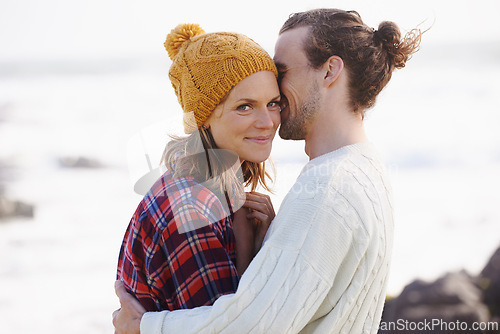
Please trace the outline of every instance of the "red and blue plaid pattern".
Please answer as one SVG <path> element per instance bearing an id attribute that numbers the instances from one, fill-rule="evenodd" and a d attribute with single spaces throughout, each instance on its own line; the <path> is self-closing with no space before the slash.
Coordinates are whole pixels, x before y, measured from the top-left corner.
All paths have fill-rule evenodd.
<path id="1" fill-rule="evenodd" d="M 126 288 L 135 295 L 144 307 L 149 311 L 184 309 L 213 304 L 223 294 L 235 293 L 239 280 L 235 265 L 235 244 L 232 229 L 232 217 L 227 214 L 220 201 L 215 194 L 195 181 L 192 177 L 174 178 L 168 170 L 153 186 L 140 203 L 130 222 L 125 235 L 119 257 L 117 278 L 124 281 Z M 185 228 L 186 224 L 192 224 L 192 228 Z"/>

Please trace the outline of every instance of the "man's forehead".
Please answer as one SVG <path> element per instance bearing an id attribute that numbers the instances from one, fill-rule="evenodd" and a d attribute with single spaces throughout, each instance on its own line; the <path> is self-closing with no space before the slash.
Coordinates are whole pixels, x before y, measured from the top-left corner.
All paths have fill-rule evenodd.
<path id="1" fill-rule="evenodd" d="M 303 41 L 309 34 L 310 27 L 304 26 L 301 27 L 293 28 L 285 31 L 278 36 L 278 39 L 276 45 L 278 48 L 278 45 L 301 45 Z"/>
<path id="2" fill-rule="evenodd" d="M 303 43 L 309 32 L 309 27 L 301 27 L 288 30 L 279 35 L 278 39 L 276 43 L 275 48 L 274 61 L 278 67 L 287 65 L 290 59 L 303 53 Z"/>

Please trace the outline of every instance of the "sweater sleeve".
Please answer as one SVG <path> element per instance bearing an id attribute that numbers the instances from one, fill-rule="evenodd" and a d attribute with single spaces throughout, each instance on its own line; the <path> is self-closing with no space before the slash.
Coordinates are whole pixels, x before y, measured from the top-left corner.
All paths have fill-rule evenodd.
<path id="1" fill-rule="evenodd" d="M 318 198 L 313 194 L 311 198 L 292 198 L 283 203 L 269 237 L 242 277 L 236 293 L 220 297 L 213 306 L 170 312 L 146 313 L 141 322 L 141 334 L 190 333 L 298 333 L 311 321 L 321 316 L 321 308 L 330 309 L 335 307 L 343 294 L 349 288 L 350 280 L 359 270 L 358 266 L 366 248 L 362 231 L 357 227 L 355 215 L 330 209 L 333 207 L 344 208 L 346 203 L 337 203 L 331 198 Z M 331 307 L 325 308 L 325 299 Z M 336 277 L 340 270 L 343 277 Z M 327 199 L 330 206 L 323 205 Z M 347 224 L 344 216 L 350 218 Z M 321 193 L 321 197 L 329 197 Z M 335 282 L 335 289 L 331 288 Z"/>
<path id="2" fill-rule="evenodd" d="M 141 323 L 141 333 L 235 333 L 239 332 L 250 333 L 282 333 L 284 328 L 288 329 L 292 332 L 297 332 L 305 326 L 314 313 L 319 303 L 325 296 L 329 288 L 328 284 L 309 266 L 298 258 L 296 254 L 288 254 L 276 248 L 268 247 L 261 252 L 261 256 L 252 263 L 251 274 L 243 276 L 239 288 L 235 294 L 223 296 L 216 301 L 212 307 L 204 307 L 183 311 L 147 313 Z"/>

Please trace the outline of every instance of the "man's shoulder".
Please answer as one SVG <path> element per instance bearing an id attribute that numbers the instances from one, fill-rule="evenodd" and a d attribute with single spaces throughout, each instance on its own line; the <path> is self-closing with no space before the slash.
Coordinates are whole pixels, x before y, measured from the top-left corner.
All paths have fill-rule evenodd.
<path id="1" fill-rule="evenodd" d="M 365 221 L 367 213 L 379 211 L 378 207 L 390 207 L 391 188 L 383 166 L 376 153 L 372 154 L 372 150 L 356 148 L 354 149 L 347 149 L 320 157 L 321 159 L 312 162 L 299 177 L 287 196 L 287 201 L 290 206 L 305 205 L 316 210 L 321 210 L 340 218 L 350 216 L 349 220 L 352 222 L 356 221 L 355 217 Z"/>
<path id="2" fill-rule="evenodd" d="M 328 183 L 334 187 L 346 185 L 352 182 L 355 184 L 364 179 L 376 179 L 385 178 L 385 170 L 378 154 L 370 143 L 358 143 L 360 144 L 350 145 L 333 152 L 331 152 L 311 161 L 305 168 L 299 180 L 306 182 Z"/>

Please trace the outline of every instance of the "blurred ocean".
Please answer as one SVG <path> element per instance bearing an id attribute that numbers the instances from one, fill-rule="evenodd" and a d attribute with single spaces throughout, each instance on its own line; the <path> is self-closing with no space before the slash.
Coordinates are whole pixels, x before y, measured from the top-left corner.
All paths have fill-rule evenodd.
<path id="1" fill-rule="evenodd" d="M 169 134 L 182 134 L 181 113 L 167 75 L 169 62 L 165 59 L 114 59 L 76 62 L 0 63 L 0 166 L 9 165 L 13 173 L 5 178 L 5 193 L 8 197 L 33 204 L 36 212 L 33 219 L 18 218 L 0 222 L 0 322 L 4 333 L 27 333 L 43 331 L 49 333 L 111 333 L 111 312 L 118 307 L 113 288 L 117 258 L 123 234 L 140 198 L 133 190 L 134 182 L 148 171 L 146 153 L 156 167 Z M 370 139 L 376 144 L 384 158 L 393 183 L 396 211 L 396 230 L 389 293 L 395 295 L 414 278 L 433 279 L 448 271 L 464 269 L 476 275 L 500 243 L 500 213 L 498 209 L 500 182 L 500 80 L 500 48 L 498 44 L 454 45 L 426 45 L 403 70 L 395 72 L 391 82 L 367 116 L 366 125 Z M 288 142 L 276 139 L 272 154 L 277 170 L 275 192 L 272 196 L 276 212 L 282 199 L 307 161 L 302 142 Z M 70 162 L 81 158 L 91 162 L 89 167 L 72 166 Z"/>

